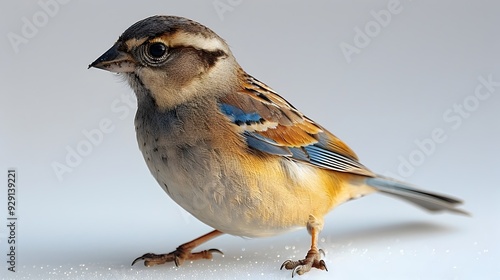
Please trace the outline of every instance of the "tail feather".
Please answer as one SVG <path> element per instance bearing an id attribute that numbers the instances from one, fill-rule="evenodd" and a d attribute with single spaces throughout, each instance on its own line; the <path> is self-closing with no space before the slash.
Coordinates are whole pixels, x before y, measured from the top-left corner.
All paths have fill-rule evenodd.
<path id="1" fill-rule="evenodd" d="M 440 194 L 438 194 L 418 189 L 406 183 L 382 176 L 377 176 L 379 177 L 367 178 L 365 183 L 383 193 L 389 194 L 408 201 L 426 209 L 432 212 L 448 211 L 465 215 L 470 215 L 465 211 L 457 208 L 462 202 L 461 200 Z"/>

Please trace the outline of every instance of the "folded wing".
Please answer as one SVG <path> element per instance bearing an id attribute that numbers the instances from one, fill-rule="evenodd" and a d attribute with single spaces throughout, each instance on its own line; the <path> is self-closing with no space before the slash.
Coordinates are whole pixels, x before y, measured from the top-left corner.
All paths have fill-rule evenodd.
<path id="1" fill-rule="evenodd" d="M 228 116 L 233 123 L 237 125 L 246 139 L 248 147 L 262 152 L 281 156 L 323 168 L 341 172 L 346 172 L 368 176 L 375 176 L 372 172 L 362 165 L 355 154 L 345 143 L 301 113 L 288 102 L 266 85 L 245 73 L 244 88 L 237 92 L 228 95 L 220 100 L 220 106 L 221 112 Z"/>

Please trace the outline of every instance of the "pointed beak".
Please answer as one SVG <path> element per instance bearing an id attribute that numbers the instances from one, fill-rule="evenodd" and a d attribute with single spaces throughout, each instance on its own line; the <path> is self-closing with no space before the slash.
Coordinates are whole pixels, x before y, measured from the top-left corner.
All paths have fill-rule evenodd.
<path id="1" fill-rule="evenodd" d="M 119 50 L 118 47 L 120 43 L 117 43 L 87 67 L 89 68 L 93 67 L 117 73 L 127 73 L 134 72 L 136 65 L 135 60 L 128 54 Z"/>

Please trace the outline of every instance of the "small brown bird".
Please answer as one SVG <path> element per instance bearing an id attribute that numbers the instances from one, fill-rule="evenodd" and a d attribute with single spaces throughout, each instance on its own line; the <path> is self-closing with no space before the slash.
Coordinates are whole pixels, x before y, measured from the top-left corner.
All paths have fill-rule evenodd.
<path id="1" fill-rule="evenodd" d="M 434 212 L 445 210 L 456 213 L 466 213 L 456 207 L 462 201 L 446 196 L 417 189 L 405 183 L 375 174 L 360 163 L 355 153 L 342 141 L 327 130 L 307 117 L 269 87 L 246 73 L 237 62 L 225 41 L 210 29 L 189 19 L 173 16 L 152 16 L 136 23 L 126 30 L 112 47 L 89 66 L 119 73 L 125 77 L 137 96 L 138 106 L 135 122 L 138 143 L 150 171 L 164 191 L 188 212 L 216 230 L 184 244 L 167 254 L 146 254 L 134 260 L 132 264 L 142 260 L 147 267 L 173 261 L 178 267 L 186 260 L 211 259 L 213 253 L 222 253 L 216 249 L 192 252 L 194 248 L 211 239 L 225 233 L 239 236 L 254 237 L 270 236 L 305 227 L 311 236 L 311 248 L 303 260 L 286 260 L 281 267 L 292 271 L 292 275 L 307 273 L 311 268 L 328 269 L 321 257 L 323 251 L 317 247 L 319 234 L 322 229 L 325 215 L 341 203 L 375 192 L 386 193 L 406 200 Z"/>

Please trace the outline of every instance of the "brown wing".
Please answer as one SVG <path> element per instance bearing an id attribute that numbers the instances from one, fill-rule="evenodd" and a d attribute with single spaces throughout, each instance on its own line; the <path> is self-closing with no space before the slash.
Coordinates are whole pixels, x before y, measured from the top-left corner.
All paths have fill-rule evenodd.
<path id="1" fill-rule="evenodd" d="M 358 162 L 357 156 L 348 146 L 335 136 L 305 116 L 268 86 L 247 74 L 243 72 L 244 86 L 242 90 L 226 96 L 221 99 L 221 110 L 236 124 L 240 127 L 247 140 L 249 147 L 260 151 L 283 156 L 299 161 L 305 162 L 322 168 L 370 176 L 374 174 Z"/>

